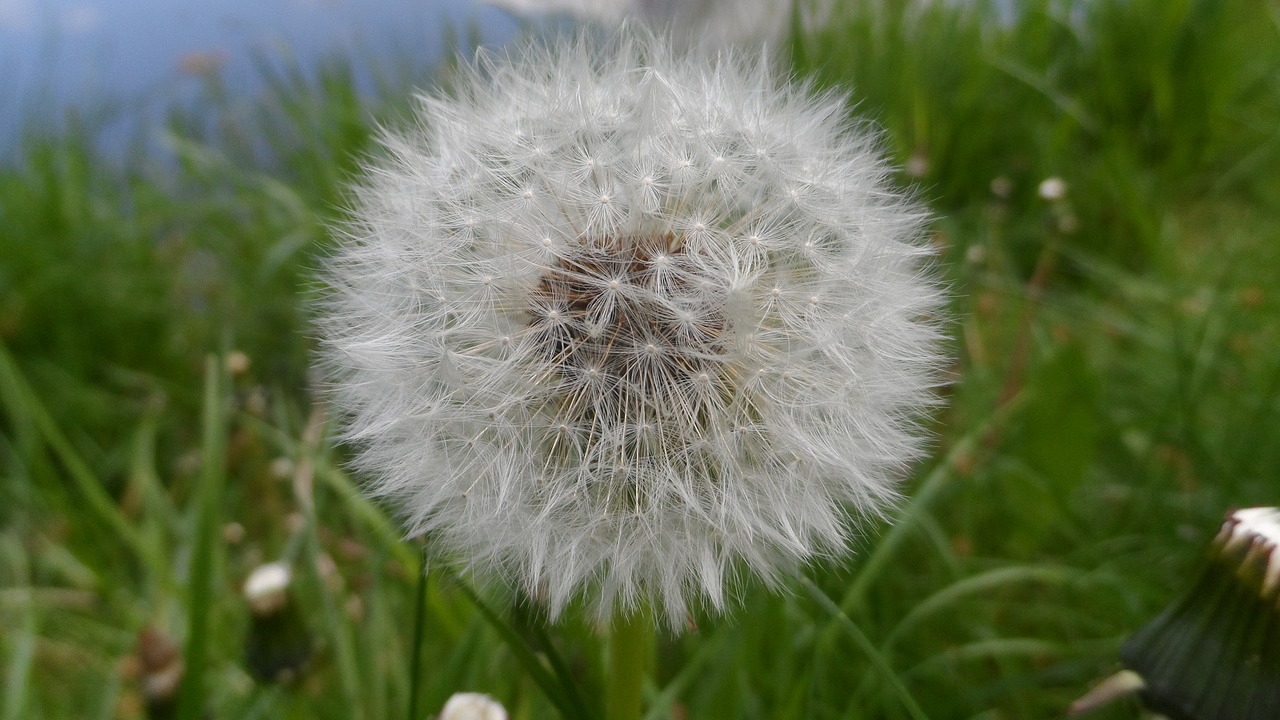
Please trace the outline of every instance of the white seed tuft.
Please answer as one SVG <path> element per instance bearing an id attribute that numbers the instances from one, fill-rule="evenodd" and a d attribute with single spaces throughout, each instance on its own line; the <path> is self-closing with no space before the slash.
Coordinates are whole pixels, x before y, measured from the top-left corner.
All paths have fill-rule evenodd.
<path id="1" fill-rule="evenodd" d="M 505 577 L 556 615 L 581 594 L 601 617 L 651 600 L 674 628 L 682 625 L 690 602 L 721 608 L 744 570 L 772 583 L 811 558 L 845 552 L 857 516 L 881 513 L 923 443 L 916 419 L 932 402 L 939 369 L 938 286 L 923 269 L 932 253 L 922 236 L 923 211 L 890 189 L 873 141 L 844 122 L 844 98 L 810 94 L 773 79 L 763 58 L 680 54 L 649 35 L 623 32 L 604 43 L 583 40 L 545 50 L 529 44 L 515 59 L 487 59 L 461 72 L 458 95 L 425 97 L 422 121 L 384 138 L 386 155 L 364 174 L 327 277 L 331 290 L 322 314 L 325 360 L 335 406 L 345 412 L 345 434 L 372 493 L 397 500 L 410 533 L 430 533 L 436 552 L 473 570 Z"/>

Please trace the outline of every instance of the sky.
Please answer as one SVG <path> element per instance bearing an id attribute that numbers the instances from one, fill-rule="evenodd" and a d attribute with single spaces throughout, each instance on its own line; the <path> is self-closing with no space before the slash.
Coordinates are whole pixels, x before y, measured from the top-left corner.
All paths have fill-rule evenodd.
<path id="1" fill-rule="evenodd" d="M 499 42 L 514 33 L 515 23 L 506 13 L 474 0 L 0 0 L 0 147 L 10 146 L 23 117 L 61 117 L 65 107 L 96 109 L 107 104 L 129 107 L 161 104 L 195 82 L 201 68 L 218 67 L 232 91 L 254 91 L 253 58 L 295 57 L 305 67 L 328 54 L 339 53 L 362 62 L 380 63 L 407 57 L 424 65 L 438 57 L 446 25 L 465 30 L 473 22 L 487 39 Z"/>

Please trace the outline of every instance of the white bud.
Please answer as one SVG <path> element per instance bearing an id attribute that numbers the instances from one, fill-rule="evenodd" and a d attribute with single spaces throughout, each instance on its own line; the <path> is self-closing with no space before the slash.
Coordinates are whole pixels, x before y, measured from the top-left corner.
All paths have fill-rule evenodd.
<path id="1" fill-rule="evenodd" d="M 274 562 L 259 566 L 247 578 L 243 587 L 243 595 L 255 613 L 264 614 L 272 611 L 287 602 L 287 591 L 293 576 L 289 567 L 285 562 Z"/>
<path id="2" fill-rule="evenodd" d="M 436 720 L 507 720 L 508 714 L 502 705 L 487 695 L 476 693 L 456 693 L 449 698 Z"/>
<path id="3" fill-rule="evenodd" d="M 1068 190 L 1067 182 L 1058 177 L 1055 176 L 1044 179 L 1038 186 L 1038 194 L 1044 200 L 1051 202 L 1061 201 L 1066 197 Z"/>
<path id="4" fill-rule="evenodd" d="M 1258 546 L 1262 548 L 1266 555 L 1266 568 L 1262 585 L 1262 593 L 1271 594 L 1280 589 L 1280 508 L 1270 507 L 1255 507 L 1236 511 L 1229 516 L 1223 530 L 1226 535 L 1225 546 L 1228 550 Z"/>

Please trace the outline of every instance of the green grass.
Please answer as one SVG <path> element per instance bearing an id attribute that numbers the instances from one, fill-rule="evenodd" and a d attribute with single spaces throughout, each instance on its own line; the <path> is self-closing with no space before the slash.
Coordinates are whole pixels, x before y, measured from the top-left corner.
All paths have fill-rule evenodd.
<path id="1" fill-rule="evenodd" d="M 954 371 L 933 457 L 919 468 L 894 523 L 869 527 L 853 558 L 820 563 L 777 594 L 746 584 L 732 615 L 696 617 L 697 631 L 660 639 L 656 673 L 644 690 L 651 718 L 1039 718 L 1056 716 L 1094 680 L 1116 669 L 1119 643 L 1175 596 L 1228 508 L 1280 502 L 1280 198 L 1280 12 L 1255 0 L 1029 0 L 1005 23 L 992 3 L 910 3 L 846 2 L 832 25 L 793 44 L 796 74 L 849 90 L 856 112 L 882 127 L 885 146 L 935 211 L 934 235 L 953 294 Z M 0 173 L 0 719 L 143 717 L 136 643 L 143 627 L 158 628 L 183 650 L 189 672 L 177 716 L 242 718 L 404 718 L 414 689 L 420 717 L 437 711 L 454 690 L 493 693 L 520 719 L 598 711 L 607 644 L 580 616 L 544 629 L 534 611 L 436 569 L 417 604 L 421 546 L 401 539 L 392 514 L 362 498 L 327 437 L 327 411 L 307 393 L 311 279 L 343 200 L 343 185 L 369 152 L 374 124 L 403 111 L 408 85 L 388 78 L 375 100 L 358 96 L 349 69 L 338 61 L 309 74 L 263 67 L 270 91 L 248 108 L 214 83 L 199 103 L 174 110 L 163 136 L 169 155 L 112 160 L 95 150 L 92 127 L 43 136 L 33 128 Z M 285 558 L 296 568 L 296 599 L 317 651 L 303 675 L 286 687 L 255 682 L 242 659 L 249 613 L 237 589 L 258 563 Z M 1069 185 L 1065 200 L 1042 201 L 1036 185 L 1053 175 Z M 1136 718 L 1135 706 L 1118 706 L 1095 717 Z M 413 662 L 420 607 L 423 639 Z"/>

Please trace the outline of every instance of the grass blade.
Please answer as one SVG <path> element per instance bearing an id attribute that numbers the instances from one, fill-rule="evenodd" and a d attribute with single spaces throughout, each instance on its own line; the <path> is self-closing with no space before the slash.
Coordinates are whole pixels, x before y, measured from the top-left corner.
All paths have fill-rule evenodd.
<path id="1" fill-rule="evenodd" d="M 829 613 L 838 627 L 844 631 L 864 653 L 899 699 L 913 720 L 928 720 L 928 716 L 918 704 L 879 650 L 827 594 L 807 577 L 801 578 L 801 582 L 824 610 Z"/>
<path id="2" fill-rule="evenodd" d="M 1000 568 L 970 576 L 950 584 L 916 604 L 890 632 L 882 645 L 883 651 L 887 653 L 899 639 L 932 614 L 965 597 L 977 594 L 992 592 L 1009 585 L 1025 583 L 1064 584 L 1080 578 L 1080 572 L 1067 568 L 1044 566 L 1014 566 Z"/>
<path id="3" fill-rule="evenodd" d="M 38 633 L 36 613 L 37 607 L 29 593 L 25 603 L 24 623 L 20 632 L 11 634 L 9 639 L 13 646 L 9 663 L 5 671 L 5 685 L 7 689 L 3 705 L 3 720 L 20 720 L 24 715 L 29 680 L 34 662 Z"/>
<path id="4" fill-rule="evenodd" d="M 197 720 L 202 717 L 205 701 L 204 677 L 208 659 L 210 619 L 216 585 L 213 576 L 215 568 L 214 556 L 217 545 L 219 509 L 225 477 L 226 447 L 225 411 L 222 402 L 222 363 L 210 356 L 206 361 L 201 443 L 202 461 L 199 488 L 196 501 L 191 570 L 188 580 L 188 628 L 184 655 L 185 673 L 177 713 L 178 720 Z"/>
<path id="5" fill-rule="evenodd" d="M 988 432 L 990 425 L 984 423 L 972 429 L 960 439 L 919 486 L 906 508 L 899 514 L 899 518 L 876 544 L 861 567 L 839 603 L 842 612 L 850 614 L 862 603 L 869 588 L 887 566 L 899 548 L 923 518 L 927 509 L 947 485 L 956 459 L 971 452 L 979 441 Z"/>
<path id="6" fill-rule="evenodd" d="M 548 670 L 529 645 L 520 637 L 518 633 L 493 610 L 463 581 L 458 585 L 493 628 L 497 631 L 505 643 L 547 697 L 560 711 L 565 718 L 591 719 L 595 717 L 582 700 L 569 678 L 559 677 Z"/>
<path id="7" fill-rule="evenodd" d="M 86 462 L 59 428 L 53 417 L 39 401 L 4 345 L 0 344 L 0 394 L 15 425 L 26 422 L 32 424 L 52 452 L 63 465 L 76 489 L 94 516 L 113 531 L 120 541 L 140 559 L 156 570 L 164 565 L 148 548 L 140 533 L 129 521 Z"/>

